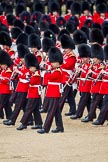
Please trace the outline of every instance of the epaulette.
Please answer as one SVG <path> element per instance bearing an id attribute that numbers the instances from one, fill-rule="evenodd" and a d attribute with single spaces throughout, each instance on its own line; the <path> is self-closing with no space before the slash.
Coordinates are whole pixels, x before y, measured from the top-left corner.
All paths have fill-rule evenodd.
<path id="1" fill-rule="evenodd" d="M 14 54 L 14 50 L 11 49 L 7 52 L 13 52 Z"/>
<path id="2" fill-rule="evenodd" d="M 105 64 L 101 63 L 100 64 L 100 65 L 98 69 L 104 69 L 105 68 Z"/>
<path id="3" fill-rule="evenodd" d="M 40 76 L 38 72 L 39 71 L 36 71 L 33 76 Z"/>
<path id="4" fill-rule="evenodd" d="M 72 52 L 67 55 L 70 57 L 76 57 L 74 53 Z"/>
<path id="5" fill-rule="evenodd" d="M 11 72 L 13 71 L 9 68 L 5 71 L 7 72 Z"/>

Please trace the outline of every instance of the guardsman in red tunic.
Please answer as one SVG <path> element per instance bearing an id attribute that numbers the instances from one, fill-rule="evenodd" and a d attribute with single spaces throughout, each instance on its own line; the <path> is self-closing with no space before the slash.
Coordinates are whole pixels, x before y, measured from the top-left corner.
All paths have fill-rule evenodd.
<path id="1" fill-rule="evenodd" d="M 85 1 L 81 3 L 82 7 L 82 13 L 83 13 L 80 17 L 79 19 L 80 23 L 79 28 L 83 27 L 86 20 L 88 19 L 92 20 L 92 15 L 90 15 L 90 6 L 88 2 L 86 1 Z"/>
<path id="2" fill-rule="evenodd" d="M 27 54 L 25 57 L 25 61 L 27 68 L 29 68 L 31 72 L 30 81 L 27 95 L 28 101 L 26 107 L 25 112 L 21 120 L 21 124 L 22 123 L 17 129 L 18 130 L 22 130 L 27 128 L 27 124 L 31 114 L 33 113 L 34 116 L 35 126 L 32 127 L 32 129 L 41 129 L 42 127 L 42 120 L 40 114 L 39 109 L 41 94 L 41 77 L 39 68 L 39 64 L 37 58 L 32 54 Z"/>
<path id="3" fill-rule="evenodd" d="M 61 66 L 63 73 L 62 82 L 64 86 L 64 91 L 61 98 L 60 99 L 60 107 L 61 111 L 62 111 L 66 98 L 68 101 L 68 103 L 70 108 L 69 112 L 64 115 L 68 116 L 72 115 L 76 113 L 76 106 L 74 97 L 73 93 L 72 82 L 72 76 L 74 71 L 76 60 L 76 58 L 74 54 L 73 55 L 73 50 L 75 47 L 75 45 L 72 39 L 69 35 L 64 34 L 64 35 L 61 36 L 61 44 L 63 49 L 64 49 L 63 57 L 64 61 L 63 59 L 63 64 Z"/>
<path id="4" fill-rule="evenodd" d="M 100 77 L 99 79 L 101 78 L 102 79 L 102 83 L 101 84 L 99 93 L 104 95 L 103 100 L 103 101 L 102 105 L 101 110 L 97 119 L 97 120 L 92 123 L 94 125 L 103 125 L 105 121 L 106 119 L 107 121 L 108 113 L 108 46 L 107 44 L 104 48 L 104 57 L 106 64 L 106 66 L 102 69 L 100 73 Z"/>
<path id="5" fill-rule="evenodd" d="M 71 12 L 71 6 L 73 1 L 69 0 L 67 1 L 66 2 L 66 14 L 64 15 L 64 19 L 65 19 L 67 23 L 69 19 L 72 15 Z"/>
<path id="6" fill-rule="evenodd" d="M 41 48 L 41 42 L 40 37 L 36 34 L 33 33 L 29 35 L 28 40 L 28 45 L 32 53 L 37 57 L 39 64 L 41 63 L 42 59 L 42 54 L 40 50 Z"/>
<path id="7" fill-rule="evenodd" d="M 91 66 L 90 61 L 91 54 L 91 50 L 89 46 L 87 44 L 81 43 L 83 44 L 79 45 L 78 49 L 80 58 L 82 59 L 82 66 L 79 70 L 78 74 L 80 74 L 79 78 L 77 78 L 79 81 L 79 85 L 78 89 L 81 95 L 80 98 L 78 105 L 78 107 L 75 115 L 73 115 L 69 118 L 74 119 L 81 118 L 83 114 L 85 106 L 87 106 L 88 111 L 89 113 L 89 108 L 91 97 L 90 91 L 91 87 L 91 80 L 88 78 L 86 81 L 86 77 Z"/>
<path id="8" fill-rule="evenodd" d="M 0 50 L 0 65 L 2 69 L 0 77 L 0 111 L 4 109 L 2 108 L 4 108 L 7 120 L 8 119 L 9 119 L 12 113 L 12 111 L 9 100 L 11 93 L 12 93 L 10 85 L 10 80 L 12 73 L 12 64 L 13 64 L 11 59 L 7 52 L 3 51 L 5 50 Z"/>
<path id="9" fill-rule="evenodd" d="M 43 37 L 42 44 L 42 50 L 45 54 L 45 58 L 43 59 L 43 63 L 41 65 L 41 73 L 42 81 L 42 85 L 45 89 L 45 91 L 48 83 L 47 75 L 50 70 L 51 70 L 51 63 L 49 62 L 48 53 L 49 49 L 53 46 L 55 46 L 55 42 L 49 38 L 45 37 L 44 39 Z M 48 108 L 48 101 L 46 96 L 44 96 L 43 104 L 41 105 L 43 105 L 41 109 L 40 110 L 41 113 L 46 112 L 47 112 Z"/>
<path id="10" fill-rule="evenodd" d="M 58 2 L 51 2 L 49 5 L 49 10 L 50 14 L 49 14 L 51 21 L 52 24 L 56 24 L 56 21 L 59 16 L 60 11 L 60 7 Z"/>
<path id="11" fill-rule="evenodd" d="M 24 56 L 28 53 L 29 53 L 29 52 L 28 48 L 24 45 L 23 44 L 19 44 L 17 48 L 18 52 L 18 56 L 20 59 L 22 63 L 22 65 L 20 69 L 15 68 L 17 69 L 15 69 L 14 73 L 18 74 L 18 82 L 17 86 L 15 90 L 17 93 L 16 99 L 15 102 L 15 107 L 13 112 L 10 118 L 9 119 L 11 120 L 5 121 L 2 123 L 5 125 L 15 125 L 16 120 L 20 112 L 20 111 L 22 107 L 24 112 L 25 110 L 25 108 L 27 101 L 26 97 L 27 95 L 29 84 L 29 80 L 30 72 L 28 68 L 26 68 L 24 60 Z"/>
<path id="12" fill-rule="evenodd" d="M 93 120 L 93 117 L 94 119 L 96 115 L 95 113 L 96 109 L 100 102 L 102 103 L 103 99 L 103 94 L 101 94 L 99 93 L 102 81 L 99 79 L 98 78 L 100 72 L 103 68 L 105 66 L 103 62 L 104 57 L 103 54 L 103 50 L 101 46 L 102 45 L 100 45 L 97 43 L 96 43 L 92 45 L 91 48 L 91 55 L 93 59 L 93 65 L 91 69 L 89 71 L 87 78 L 91 75 L 92 82 L 91 87 L 90 94 L 91 92 L 92 96 L 90 107 L 90 110 L 88 114 L 85 118 L 80 121 L 84 122 L 88 122 Z"/>
<path id="13" fill-rule="evenodd" d="M 106 18 L 105 15 L 106 17 L 105 13 L 107 12 L 107 4 L 103 3 L 96 5 L 96 10 L 99 15 L 99 18 L 97 18 L 96 23 L 100 24 L 101 26 L 102 24 Z"/>
<path id="14" fill-rule="evenodd" d="M 52 130 L 53 133 L 64 132 L 63 124 L 61 114 L 59 103 L 59 100 L 61 96 L 61 92 L 60 90 L 62 79 L 62 71 L 60 67 L 60 66 L 63 62 L 63 56 L 59 49 L 55 47 L 51 47 L 51 49 L 49 51 L 49 60 L 51 63 L 53 70 L 47 75 L 48 81 L 48 83 L 46 91 L 46 97 L 47 97 L 49 102 L 48 107 L 48 113 L 44 124 L 43 129 L 38 130 L 37 132 L 42 134 L 44 133 L 48 133 L 51 127 L 53 120 L 54 116 L 55 117 L 56 127 L 56 129 Z"/>

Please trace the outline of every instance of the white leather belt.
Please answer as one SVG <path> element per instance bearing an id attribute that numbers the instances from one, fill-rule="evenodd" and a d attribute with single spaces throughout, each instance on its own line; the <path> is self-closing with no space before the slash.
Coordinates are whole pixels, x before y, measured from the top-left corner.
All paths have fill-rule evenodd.
<path id="1" fill-rule="evenodd" d="M 72 70 L 70 70 L 62 69 L 62 71 L 66 72 L 70 75 L 74 74 L 73 73 Z"/>
<path id="2" fill-rule="evenodd" d="M 33 85 L 29 84 L 30 87 L 37 87 L 37 88 L 42 85 Z"/>
<path id="3" fill-rule="evenodd" d="M 48 84 L 55 85 L 60 85 L 62 83 L 52 82 L 48 82 Z"/>
<path id="4" fill-rule="evenodd" d="M 23 83 L 29 83 L 29 81 L 25 79 L 21 79 L 20 77 L 19 81 Z"/>

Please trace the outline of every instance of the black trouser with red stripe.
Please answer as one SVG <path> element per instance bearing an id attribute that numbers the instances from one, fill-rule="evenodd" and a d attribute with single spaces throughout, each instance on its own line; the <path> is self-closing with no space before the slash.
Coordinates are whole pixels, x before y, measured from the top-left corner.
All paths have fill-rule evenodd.
<path id="1" fill-rule="evenodd" d="M 48 98 L 49 102 L 48 112 L 46 118 L 44 125 L 44 128 L 46 132 L 49 132 L 50 129 L 53 121 L 54 116 L 55 118 L 56 125 L 58 129 L 63 130 L 64 129 L 63 126 L 62 118 L 60 109 L 59 104 L 59 98 Z"/>
<path id="2" fill-rule="evenodd" d="M 21 120 L 21 122 L 23 125 L 27 125 L 28 121 L 30 118 L 33 112 L 34 117 L 35 125 L 42 125 L 42 120 L 39 110 L 40 102 L 40 98 L 31 98 L 30 100 L 29 98 L 27 103 L 25 112 Z"/>
<path id="3" fill-rule="evenodd" d="M 88 112 L 88 117 L 91 121 L 93 118 L 96 118 L 96 109 L 98 105 L 100 102 L 101 100 L 102 102 L 103 96 L 103 95 L 98 93 L 94 93 L 92 96 L 91 101 L 89 114 Z"/>
<path id="4" fill-rule="evenodd" d="M 81 96 L 78 104 L 78 108 L 76 112 L 76 114 L 80 119 L 82 116 L 86 105 L 87 109 L 87 110 L 89 114 L 91 100 L 91 94 L 88 92 L 81 92 Z"/>
<path id="5" fill-rule="evenodd" d="M 17 96 L 15 102 L 15 106 L 14 111 L 13 111 L 11 116 L 10 119 L 11 120 L 13 120 L 11 121 L 15 123 L 17 118 L 19 114 L 21 109 L 23 109 L 24 113 L 25 112 L 25 108 L 27 103 L 27 97 L 26 99 L 27 93 L 25 92 L 17 92 Z M 31 120 L 32 120 L 32 119 L 31 118 Z"/>
<path id="6" fill-rule="evenodd" d="M 71 112 L 73 114 L 77 113 L 76 112 L 76 105 L 74 96 L 73 92 L 73 88 L 72 85 L 68 86 L 70 85 L 66 85 L 66 86 L 63 93 L 61 98 L 60 99 L 59 105 L 60 103 L 60 108 L 61 112 L 62 112 L 65 102 L 66 98 L 67 100 L 70 108 L 69 112 Z"/>
<path id="7" fill-rule="evenodd" d="M 0 111 L 4 110 L 2 109 L 4 108 L 7 120 L 8 119 L 9 119 L 12 114 L 12 111 L 11 106 L 9 101 L 10 95 L 11 94 L 0 94 Z"/>
<path id="8" fill-rule="evenodd" d="M 101 110 L 97 119 L 101 124 L 104 124 L 105 120 L 108 119 L 108 94 L 104 95 L 103 99 L 103 103 L 101 109 Z"/>

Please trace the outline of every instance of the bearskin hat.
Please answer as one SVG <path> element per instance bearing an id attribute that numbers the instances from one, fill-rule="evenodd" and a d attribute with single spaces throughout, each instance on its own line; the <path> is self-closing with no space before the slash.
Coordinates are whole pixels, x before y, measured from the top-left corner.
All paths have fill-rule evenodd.
<path id="1" fill-rule="evenodd" d="M 75 49 L 75 44 L 73 40 L 69 35 L 65 34 L 61 36 L 61 44 L 63 49 L 69 49 L 67 48 L 71 49 Z"/>
<path id="2" fill-rule="evenodd" d="M 63 56 L 60 50 L 56 47 L 51 47 L 49 50 L 48 54 L 49 60 L 49 61 L 53 63 L 54 62 L 59 62 L 60 66 L 63 62 Z"/>
<path id="3" fill-rule="evenodd" d="M 67 29 L 63 29 L 59 32 L 58 39 L 60 41 L 62 35 L 66 34 L 70 36 L 70 34 L 68 30 Z"/>
<path id="4" fill-rule="evenodd" d="M 73 32 L 73 39 L 76 45 L 83 43 L 87 43 L 87 37 L 85 33 L 81 30 L 77 30 Z"/>
<path id="5" fill-rule="evenodd" d="M 56 12 L 60 13 L 60 6 L 58 2 L 52 2 L 51 4 L 50 2 L 49 8 L 49 12 L 52 13 L 56 11 Z"/>
<path id="6" fill-rule="evenodd" d="M 13 26 L 14 24 L 14 20 L 15 22 L 16 18 L 13 14 L 9 14 L 6 16 L 8 24 L 9 25 Z"/>
<path id="7" fill-rule="evenodd" d="M 17 19 L 14 21 L 14 26 L 17 27 L 21 28 L 21 30 L 24 30 L 24 25 L 22 21 Z"/>
<path id="8" fill-rule="evenodd" d="M 45 37 L 44 39 L 43 37 L 42 44 L 42 48 L 43 52 L 46 52 L 47 53 L 52 46 L 55 46 L 55 42 L 51 39 L 47 37 Z"/>
<path id="9" fill-rule="evenodd" d="M 28 11 L 24 11 L 20 14 L 20 18 L 22 22 L 26 22 L 28 25 L 30 22 L 31 16 L 29 12 Z"/>
<path id="10" fill-rule="evenodd" d="M 86 34 L 88 41 L 89 39 L 89 28 L 85 26 L 81 27 L 80 30 L 81 30 Z"/>
<path id="11" fill-rule="evenodd" d="M 93 23 L 92 19 L 86 19 L 84 23 L 84 26 L 87 26 L 88 28 L 92 28 L 93 24 Z"/>
<path id="12" fill-rule="evenodd" d="M 20 4 L 17 4 L 15 8 L 15 12 L 16 16 L 18 16 L 19 17 L 22 12 L 26 10 L 26 6 L 22 3 L 18 3 Z"/>
<path id="13" fill-rule="evenodd" d="M 24 32 L 28 34 L 29 36 L 31 33 L 35 33 L 35 29 L 30 25 L 26 25 L 24 28 Z"/>
<path id="14" fill-rule="evenodd" d="M 81 3 L 82 11 L 83 12 L 86 10 L 90 10 L 90 6 L 88 2 L 86 1 L 84 1 Z"/>
<path id="15" fill-rule="evenodd" d="M 69 18 L 68 22 L 70 22 L 71 24 L 71 22 L 75 24 L 77 26 L 79 26 L 79 22 L 78 18 L 74 15 L 73 15 Z"/>
<path id="16" fill-rule="evenodd" d="M 60 31 L 59 27 L 55 24 L 49 24 L 49 30 L 51 30 L 54 34 L 58 35 Z"/>
<path id="17" fill-rule="evenodd" d="M 40 31 L 44 31 L 48 29 L 49 25 L 49 23 L 48 22 L 40 21 L 39 24 Z"/>
<path id="18" fill-rule="evenodd" d="M 73 2 L 71 6 L 71 11 L 72 15 L 77 15 L 75 14 L 81 15 L 81 3 L 76 1 L 77 2 Z"/>
<path id="19" fill-rule="evenodd" d="M 104 3 L 100 3 L 102 4 L 98 4 L 96 7 L 96 11 L 99 13 L 103 13 L 107 12 L 107 5 Z"/>
<path id="20" fill-rule="evenodd" d="M 4 50 L 0 50 L 0 64 L 5 64 L 9 67 L 12 66 L 13 63 L 11 58 L 9 54 L 5 51 Z"/>
<path id="21" fill-rule="evenodd" d="M 104 59 L 107 60 L 108 60 L 108 44 L 104 46 Z"/>
<path id="22" fill-rule="evenodd" d="M 24 33 L 20 33 L 18 37 L 17 36 L 16 45 L 18 45 L 20 43 L 25 45 L 28 46 L 28 34 Z"/>
<path id="23" fill-rule="evenodd" d="M 42 14 L 42 18 L 41 16 L 40 23 L 41 21 L 48 22 L 50 24 L 51 23 L 51 19 L 49 15 L 45 14 L 43 16 Z"/>
<path id="24" fill-rule="evenodd" d="M 38 61 L 35 55 L 30 53 L 31 54 L 28 54 L 24 56 L 25 62 L 27 68 L 32 67 L 36 67 L 37 71 L 38 70 L 40 69 Z"/>
<path id="25" fill-rule="evenodd" d="M 102 46 L 97 43 L 96 43 L 92 45 L 91 48 L 91 57 L 93 58 L 97 58 L 101 60 L 105 60 L 104 59 L 103 49 Z"/>
<path id="26" fill-rule="evenodd" d="M 96 28 L 97 29 L 92 29 L 89 36 L 91 44 L 92 43 L 96 42 L 102 45 L 104 40 L 104 37 L 102 31 Z"/>
<path id="27" fill-rule="evenodd" d="M 11 30 L 11 35 L 13 39 L 17 39 L 17 37 L 18 37 L 21 32 L 22 34 L 22 30 L 18 27 L 13 27 Z"/>
<path id="28" fill-rule="evenodd" d="M 77 25 L 76 27 L 75 23 L 71 22 L 67 22 L 66 27 L 67 30 L 71 33 L 73 33 L 76 29 L 77 31 Z"/>
<path id="29" fill-rule="evenodd" d="M 34 48 L 41 49 L 41 42 L 40 38 L 37 34 L 33 33 L 29 35 L 28 40 L 28 45 L 30 48 Z"/>
<path id="30" fill-rule="evenodd" d="M 0 34 L 0 44 L 2 45 L 6 45 L 10 47 L 11 47 L 12 43 L 12 42 L 11 38 L 7 32 L 3 31 L 1 31 Z"/>
<path id="31" fill-rule="evenodd" d="M 7 26 L 5 24 L 1 23 L 0 24 L 0 31 L 4 31 L 8 33 L 9 35 L 9 30 Z"/>
<path id="32" fill-rule="evenodd" d="M 8 4 L 8 6 L 7 4 L 4 10 L 5 14 L 6 15 L 10 13 L 11 15 L 13 13 L 13 9 L 12 5 Z"/>
<path id="33" fill-rule="evenodd" d="M 106 25 L 102 27 L 102 31 L 105 38 L 108 34 L 108 25 Z"/>
<path id="34" fill-rule="evenodd" d="M 95 6 L 96 5 L 103 3 L 106 3 L 106 0 L 96 0 L 95 2 Z"/>
<path id="35" fill-rule="evenodd" d="M 3 15 L 3 8 L 0 4 L 0 15 Z"/>
<path id="36" fill-rule="evenodd" d="M 54 33 L 50 30 L 49 29 L 44 32 L 44 37 L 47 37 L 51 39 L 55 42 L 56 42 L 56 37 Z"/>
<path id="37" fill-rule="evenodd" d="M 61 28 L 64 28 L 66 25 L 66 20 L 61 16 L 59 17 L 58 17 L 56 21 L 56 25 Z"/>
<path id="38" fill-rule="evenodd" d="M 30 53 L 30 52 L 27 46 L 23 44 L 21 44 L 21 43 L 17 45 L 18 57 L 20 58 L 24 58 L 25 55 Z"/>
<path id="39" fill-rule="evenodd" d="M 78 48 L 79 55 L 81 58 L 86 57 L 91 57 L 91 50 L 90 46 L 84 43 L 83 43 L 79 45 Z"/>
<path id="40" fill-rule="evenodd" d="M 38 24 L 34 22 L 31 22 L 30 25 L 34 28 L 36 35 L 37 33 L 40 37 L 40 31 L 38 27 Z"/>
<path id="41" fill-rule="evenodd" d="M 93 23 L 92 28 L 93 30 L 93 28 L 97 28 L 101 30 L 101 25 L 98 23 Z"/>
<path id="42" fill-rule="evenodd" d="M 67 2 L 66 0 L 66 10 L 71 9 L 71 6 L 73 2 L 72 0 L 68 0 Z"/>
<path id="43" fill-rule="evenodd" d="M 32 14 L 31 19 L 32 20 L 30 21 L 35 22 L 39 23 L 40 19 L 41 19 L 42 13 L 38 11 L 36 11 Z"/>
<path id="44" fill-rule="evenodd" d="M 44 4 L 41 2 L 35 2 L 33 6 L 33 11 L 38 11 L 44 14 L 45 10 Z"/>

